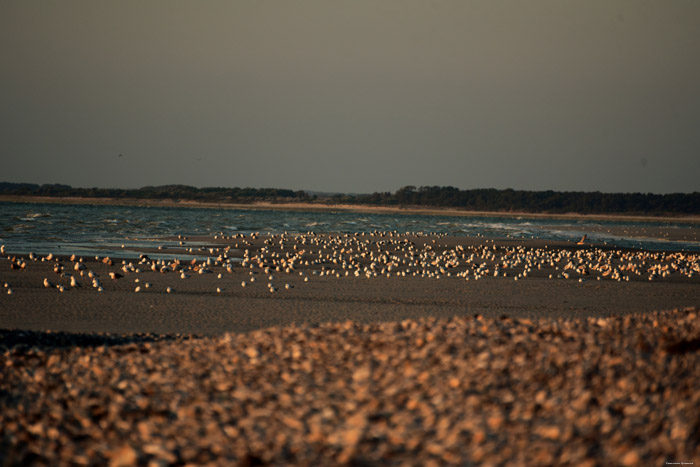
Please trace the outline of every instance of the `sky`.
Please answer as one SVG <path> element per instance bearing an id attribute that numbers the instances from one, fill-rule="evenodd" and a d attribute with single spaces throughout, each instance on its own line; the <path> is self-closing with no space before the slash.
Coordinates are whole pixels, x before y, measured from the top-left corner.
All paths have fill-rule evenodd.
<path id="1" fill-rule="evenodd" d="M 267 187 L 350 193 L 394 191 L 406 185 L 538 190 L 666 193 L 700 191 L 700 2 L 627 0 L 545 1 L 496 0 L 210 1 L 45 1 L 3 0 L 0 4 L 0 135 L 1 181 L 68 184 L 77 187 L 134 188 L 153 185 L 182 184 L 204 187 Z"/>

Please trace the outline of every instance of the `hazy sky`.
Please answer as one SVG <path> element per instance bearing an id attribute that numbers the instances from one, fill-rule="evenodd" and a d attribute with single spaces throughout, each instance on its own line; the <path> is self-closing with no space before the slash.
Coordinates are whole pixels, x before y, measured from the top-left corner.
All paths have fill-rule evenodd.
<path id="1" fill-rule="evenodd" d="M 411 1 L 407 0 L 327 1 L 24 1 L 0 1 L 0 133 L 1 181 L 68 184 L 81 187 L 131 187 L 170 184 L 267 187 L 348 192 L 393 191 L 405 185 L 449 185 L 461 188 L 504 188 L 666 193 L 700 191 L 700 1 L 587 1 Z"/>

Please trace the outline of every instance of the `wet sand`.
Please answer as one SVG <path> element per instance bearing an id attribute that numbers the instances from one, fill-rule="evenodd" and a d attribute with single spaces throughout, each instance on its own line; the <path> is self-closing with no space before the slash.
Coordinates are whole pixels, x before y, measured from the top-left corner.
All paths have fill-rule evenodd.
<path id="1" fill-rule="evenodd" d="M 700 242 L 700 228 L 684 226 L 680 226 L 669 222 L 667 226 L 649 226 L 630 224 L 622 226 L 596 226 L 592 225 L 580 226 L 564 226 L 560 225 L 552 226 L 543 226 L 537 228 L 552 228 L 553 230 L 570 231 L 589 234 L 593 233 L 604 234 L 611 237 L 617 237 L 621 239 L 635 238 L 639 239 L 660 240 L 669 242 L 669 248 L 673 248 L 673 242 Z"/>
<path id="2" fill-rule="evenodd" d="M 40 285 L 47 273 L 7 274 L 3 270 L 0 281 L 10 281 L 14 294 L 8 297 L 3 290 L 0 299 L 0 328 L 86 332 L 136 333 L 140 332 L 214 334 L 226 332 L 245 332 L 270 326 L 350 320 L 362 323 L 403 320 L 407 318 L 469 316 L 477 313 L 492 317 L 507 315 L 513 317 L 575 317 L 620 315 L 696 305 L 700 303 L 700 287 L 699 283 L 671 282 L 662 283 L 591 281 L 581 284 L 572 280 L 536 278 L 516 282 L 508 278 L 490 278 L 467 282 L 452 278 L 428 280 L 420 278 L 359 278 L 311 277 L 310 283 L 303 283 L 297 275 L 284 280 L 295 288 L 269 293 L 264 279 L 243 289 L 239 283 L 249 278 L 245 273 L 235 273 L 218 280 L 212 275 L 182 280 L 175 276 L 167 277 L 151 272 L 140 274 L 142 280 L 151 282 L 151 288 L 135 294 L 136 284 L 129 278 L 106 284 L 105 292 L 97 293 L 86 284 L 79 289 L 60 293 Z M 168 285 L 175 290 L 171 295 L 164 292 Z"/>

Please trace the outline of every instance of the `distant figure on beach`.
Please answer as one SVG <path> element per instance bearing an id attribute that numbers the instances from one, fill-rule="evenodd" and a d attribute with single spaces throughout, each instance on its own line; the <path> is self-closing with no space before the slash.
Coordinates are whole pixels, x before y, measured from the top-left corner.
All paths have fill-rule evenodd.
<path id="1" fill-rule="evenodd" d="M 579 245 L 583 245 L 587 237 L 587 234 L 584 234 L 580 241 L 576 244 Z"/>

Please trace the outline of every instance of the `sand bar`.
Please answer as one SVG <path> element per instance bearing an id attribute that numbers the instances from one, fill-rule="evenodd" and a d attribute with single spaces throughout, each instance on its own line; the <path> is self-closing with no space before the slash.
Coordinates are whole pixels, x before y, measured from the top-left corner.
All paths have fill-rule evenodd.
<path id="1" fill-rule="evenodd" d="M 384 206 L 341 204 L 301 203 L 277 203 L 256 201 L 251 203 L 214 203 L 186 200 L 163 199 L 159 200 L 149 199 L 109 198 L 58 197 L 24 196 L 0 195 L 0 202 L 54 203 L 59 204 L 86 204 L 109 205 L 149 206 L 236 209 L 282 210 L 305 211 L 344 211 L 374 213 L 403 214 L 435 215 L 477 217 L 503 217 L 570 220 L 595 220 L 639 222 L 676 222 L 700 224 L 700 216 L 658 216 L 589 214 L 567 213 L 562 214 L 490 211 L 474 211 L 452 208 L 426 207 L 420 206 Z"/>

